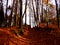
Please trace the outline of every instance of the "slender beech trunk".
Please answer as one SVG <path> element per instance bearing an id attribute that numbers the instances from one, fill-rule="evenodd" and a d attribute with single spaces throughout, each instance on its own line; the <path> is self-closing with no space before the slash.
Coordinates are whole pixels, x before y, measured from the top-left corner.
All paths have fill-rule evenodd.
<path id="1" fill-rule="evenodd" d="M 15 14 L 16 6 L 16 0 L 12 0 L 14 1 L 14 10 L 13 8 L 14 15 L 13 20 L 14 18 L 14 26 L 16 26 L 16 12 Z"/>
<path id="2" fill-rule="evenodd" d="M 38 27 L 39 20 L 39 16 L 38 12 L 39 6 L 39 0 L 37 0 L 36 10 L 37 18 L 37 25 Z"/>
<path id="3" fill-rule="evenodd" d="M 48 6 L 48 0 L 47 0 L 46 5 L 47 14 L 46 12 L 47 17 L 46 19 L 47 21 L 47 28 L 48 26 L 48 9 L 49 11 Z"/>
<path id="4" fill-rule="evenodd" d="M 12 16 L 12 9 L 9 5 L 9 8 L 8 8 L 11 12 L 9 18 L 8 19 L 9 21 L 8 26 L 11 26 L 11 22 Z"/>
<path id="5" fill-rule="evenodd" d="M 22 21 L 22 0 L 18 0 L 20 1 L 20 15 L 19 26 L 21 29 Z"/>
<path id="6" fill-rule="evenodd" d="M 41 11 L 40 7 L 41 9 L 41 0 L 38 2 L 40 2 L 39 6 L 40 4 L 39 8 L 40 10 L 38 11 L 40 11 L 39 16 L 39 26 L 41 22 L 41 13 L 40 9 Z"/>
<path id="7" fill-rule="evenodd" d="M 27 14 L 26 16 L 27 6 L 27 0 L 26 0 L 25 5 L 25 10 L 23 14 L 22 13 L 22 18 L 23 18 L 25 14 L 25 26 L 26 24 L 26 20 Z"/>
<path id="8" fill-rule="evenodd" d="M 57 24 L 59 29 L 59 22 L 58 11 L 58 7 L 57 0 L 55 0 L 56 8 L 57 20 Z"/>
<path id="9" fill-rule="evenodd" d="M 37 22 L 36 14 L 33 2 L 33 0 L 32 1 L 32 3 L 34 15 L 34 19 L 37 24 Z"/>
<path id="10" fill-rule="evenodd" d="M 43 22 L 43 0 L 41 0 L 42 2 L 41 9 L 42 13 L 41 18 L 41 22 Z"/>
<path id="11" fill-rule="evenodd" d="M 31 6 L 31 1 L 29 0 L 29 6 L 28 4 L 29 8 L 29 24 L 31 27 L 31 8 L 30 10 Z"/>
<path id="12" fill-rule="evenodd" d="M 16 24 L 17 27 L 18 25 L 18 16 L 17 12 L 18 6 L 18 0 L 16 0 L 15 12 Z"/>
<path id="13" fill-rule="evenodd" d="M 38 8 L 39 8 L 39 4 L 38 1 L 40 0 L 37 0 L 36 11 L 37 16 L 37 20 L 39 19 Z"/>
<path id="14" fill-rule="evenodd" d="M 2 0 L 1 0 L 0 5 L 0 27 L 2 27 L 2 24 L 4 20 L 4 16 L 3 5 Z"/>
<path id="15" fill-rule="evenodd" d="M 11 24 L 13 21 L 13 17 L 12 17 L 14 10 L 13 12 L 14 8 L 14 4 L 15 0 L 13 0 L 13 2 L 11 12 Z M 12 26 L 13 26 L 13 25 L 12 24 Z"/>
<path id="16" fill-rule="evenodd" d="M 58 13 L 59 11 L 58 15 L 59 13 L 59 29 L 60 27 L 60 7 Z"/>
<path id="17" fill-rule="evenodd" d="M 25 7 L 25 24 L 26 26 L 26 22 L 27 14 L 26 16 L 27 6 L 27 0 L 26 0 Z"/>
<path id="18" fill-rule="evenodd" d="M 6 7 L 5 19 L 6 22 L 5 23 L 7 27 L 7 12 L 8 0 L 7 0 Z"/>
<path id="19" fill-rule="evenodd" d="M 20 15 L 19 26 L 19 34 L 24 34 L 23 31 L 24 33 L 23 26 L 23 22 L 22 11 L 22 0 L 19 0 L 20 4 Z"/>

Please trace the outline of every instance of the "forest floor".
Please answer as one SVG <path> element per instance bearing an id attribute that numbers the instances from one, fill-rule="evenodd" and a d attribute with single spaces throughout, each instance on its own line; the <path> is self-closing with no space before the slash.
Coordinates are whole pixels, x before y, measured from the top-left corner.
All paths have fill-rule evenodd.
<path id="1" fill-rule="evenodd" d="M 12 30 L 11 31 L 12 28 L 18 30 L 18 28 L 14 26 L 14 27 L 0 28 L 0 45 L 60 45 L 60 28 L 57 27 L 57 25 L 55 25 L 49 24 L 47 29 L 46 27 L 47 26 L 43 23 L 39 25 L 39 28 L 35 27 L 34 28 L 30 28 L 30 26 L 26 25 L 28 26 L 24 26 L 24 35 L 22 35 L 16 36 Z"/>

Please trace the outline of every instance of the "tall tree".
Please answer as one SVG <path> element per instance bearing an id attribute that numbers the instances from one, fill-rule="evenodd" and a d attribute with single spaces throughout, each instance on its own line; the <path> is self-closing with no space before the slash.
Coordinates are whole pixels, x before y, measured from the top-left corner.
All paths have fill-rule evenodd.
<path id="1" fill-rule="evenodd" d="M 16 22 L 16 26 L 18 26 L 18 13 L 17 15 L 18 10 L 17 12 L 18 6 L 18 0 L 16 0 L 15 10 L 15 14 Z"/>
<path id="2" fill-rule="evenodd" d="M 31 0 L 29 0 L 29 5 L 28 3 L 29 11 L 29 24 L 31 27 L 31 9 L 32 11 L 31 6 Z"/>
<path id="3" fill-rule="evenodd" d="M 34 15 L 34 19 L 37 26 L 37 19 L 38 21 L 37 16 L 38 18 L 37 13 L 37 12 L 38 10 L 36 5 L 36 9 L 37 11 L 35 11 L 34 3 L 33 0 L 32 1 L 32 6 Z M 36 0 L 35 0 L 35 2 L 36 4 Z"/>
<path id="4" fill-rule="evenodd" d="M 25 24 L 26 26 L 26 22 L 27 14 L 26 16 L 27 6 L 27 0 L 26 0 L 25 7 Z"/>
<path id="5" fill-rule="evenodd" d="M 39 12 L 38 14 L 39 10 L 39 0 L 37 0 L 36 8 L 37 20 L 37 27 L 39 24 Z"/>
<path id="6" fill-rule="evenodd" d="M 7 9 L 11 11 L 10 16 L 7 15 L 8 18 L 6 19 L 9 20 L 8 26 L 11 26 L 12 14 L 12 9 L 10 5 Z"/>
<path id="7" fill-rule="evenodd" d="M 43 22 L 43 0 L 41 0 L 42 4 L 41 5 L 41 14 L 42 12 L 41 18 L 41 22 Z"/>
<path id="8" fill-rule="evenodd" d="M 46 12 L 47 17 L 46 19 L 47 21 L 47 28 L 48 26 L 48 13 L 49 9 L 48 8 L 48 0 L 47 0 L 46 5 L 47 14 Z"/>
<path id="9" fill-rule="evenodd" d="M 57 24 L 59 28 L 59 21 L 58 10 L 58 5 L 57 0 L 55 0 L 56 8 L 57 20 Z"/>
<path id="10" fill-rule="evenodd" d="M 13 17 L 12 17 L 14 10 L 13 12 L 14 8 L 14 4 L 15 0 L 13 0 L 12 8 L 11 9 L 10 20 L 10 25 L 13 26 L 12 22 L 13 24 Z"/>
<path id="11" fill-rule="evenodd" d="M 20 4 L 20 14 L 19 25 L 19 34 L 23 34 L 24 30 L 23 29 L 23 22 L 22 11 L 22 0 L 19 0 Z"/>
<path id="12" fill-rule="evenodd" d="M 7 27 L 7 12 L 8 0 L 7 0 L 6 4 L 6 8 L 5 19 L 5 24 Z"/>
<path id="13" fill-rule="evenodd" d="M 3 6 L 2 0 L 1 0 L 0 7 L 0 27 L 1 27 L 4 19 L 4 15 Z"/>
<path id="14" fill-rule="evenodd" d="M 23 18 L 25 14 L 25 26 L 26 24 L 27 13 L 26 15 L 27 7 L 27 0 L 26 0 L 25 5 L 25 10 L 23 14 Z"/>

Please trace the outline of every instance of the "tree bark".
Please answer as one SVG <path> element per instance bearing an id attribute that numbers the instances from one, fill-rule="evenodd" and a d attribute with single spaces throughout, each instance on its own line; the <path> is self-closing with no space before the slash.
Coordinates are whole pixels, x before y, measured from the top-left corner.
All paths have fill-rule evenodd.
<path id="1" fill-rule="evenodd" d="M 2 0 L 1 0 L 0 9 L 0 27 L 2 27 L 2 24 L 4 20 L 4 16 L 3 5 Z"/>
<path id="2" fill-rule="evenodd" d="M 25 24 L 26 26 L 26 22 L 27 14 L 26 16 L 27 6 L 27 0 L 26 0 L 25 7 Z"/>
<path id="3" fill-rule="evenodd" d="M 8 0 L 7 0 L 6 7 L 5 19 L 5 25 L 7 28 L 7 12 Z"/>
<path id="4" fill-rule="evenodd" d="M 20 4 L 20 15 L 19 26 L 19 33 L 20 35 L 25 33 L 22 32 L 24 32 L 23 27 L 23 22 L 22 11 L 22 0 L 19 0 Z"/>
<path id="5" fill-rule="evenodd" d="M 47 14 L 46 12 L 47 18 L 47 20 L 46 18 L 47 22 L 47 28 L 48 26 L 48 9 L 49 11 L 48 6 L 48 0 L 47 0 L 46 4 L 47 2 L 46 6 Z"/>
<path id="6" fill-rule="evenodd" d="M 18 6 L 18 0 L 16 0 L 15 12 L 16 24 L 17 27 L 18 25 L 18 16 L 17 12 Z"/>
<path id="7" fill-rule="evenodd" d="M 37 20 L 39 20 L 39 16 L 38 11 L 39 5 L 38 1 L 40 0 L 37 0 L 36 11 L 37 16 Z"/>
<path id="8" fill-rule="evenodd" d="M 42 13 L 41 18 L 41 22 L 43 22 L 43 0 L 41 0 L 42 2 L 41 9 Z"/>
<path id="9" fill-rule="evenodd" d="M 33 4 L 33 0 L 32 1 L 32 3 L 34 15 L 34 19 L 37 24 L 37 19 L 35 9 Z"/>
<path id="10" fill-rule="evenodd" d="M 57 0 L 55 0 L 56 8 L 57 20 L 57 24 L 59 29 L 59 22 L 58 11 L 58 7 Z"/>
<path id="11" fill-rule="evenodd" d="M 19 25 L 20 29 L 21 27 L 22 23 L 21 25 L 22 21 L 22 0 L 18 0 L 20 1 L 20 16 Z"/>
<path id="12" fill-rule="evenodd" d="M 39 13 L 38 15 L 39 10 L 38 12 L 39 6 L 39 0 L 37 0 L 36 10 L 37 18 L 37 27 L 39 24 Z"/>

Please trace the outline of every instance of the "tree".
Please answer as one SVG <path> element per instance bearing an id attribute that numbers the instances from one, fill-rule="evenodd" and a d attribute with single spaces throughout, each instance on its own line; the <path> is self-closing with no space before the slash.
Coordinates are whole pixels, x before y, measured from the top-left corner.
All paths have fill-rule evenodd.
<path id="1" fill-rule="evenodd" d="M 18 10 L 17 12 L 18 6 L 18 0 L 16 0 L 15 11 L 15 15 L 16 21 L 15 22 L 17 27 L 18 25 L 18 13 L 17 15 Z"/>
<path id="2" fill-rule="evenodd" d="M 28 6 L 29 10 L 29 24 L 31 27 L 31 14 L 32 10 L 31 5 L 31 0 L 29 0 Z"/>
<path id="3" fill-rule="evenodd" d="M 35 26 L 38 26 L 39 18 L 38 9 L 39 5 L 38 0 L 35 0 L 36 8 L 34 6 L 33 0 L 32 1 L 32 5 L 34 16 L 34 20 L 36 24 Z M 36 10 L 36 11 L 35 12 L 35 10 Z"/>
<path id="4" fill-rule="evenodd" d="M 48 6 L 48 0 L 47 0 L 46 4 L 47 2 L 46 6 L 47 14 L 46 12 L 47 17 L 46 21 L 47 19 L 47 28 L 48 26 L 48 14 L 49 16 L 48 11 L 49 11 Z"/>
<path id="5" fill-rule="evenodd" d="M 58 5 L 57 0 L 55 0 L 56 8 L 57 20 L 57 24 L 59 28 L 59 21 L 58 10 Z"/>
<path id="6" fill-rule="evenodd" d="M 27 6 L 27 0 L 26 0 L 25 7 L 25 26 L 26 24 L 26 18 L 27 14 L 26 16 Z"/>
<path id="7" fill-rule="evenodd" d="M 8 0 L 7 0 L 6 7 L 5 19 L 5 26 L 7 26 L 7 12 Z"/>
<path id="8" fill-rule="evenodd" d="M 25 12 L 24 10 L 23 16 L 23 18 L 25 13 L 25 26 L 26 24 L 26 20 L 27 16 L 26 18 L 27 14 L 26 16 L 27 6 L 27 0 L 26 0 L 25 5 Z"/>
<path id="9" fill-rule="evenodd" d="M 1 0 L 0 9 L 0 27 L 1 27 L 4 19 L 4 15 L 3 6 L 2 0 Z"/>
<path id="10" fill-rule="evenodd" d="M 22 0 L 19 0 L 20 4 L 20 14 L 19 25 L 19 34 L 23 34 L 24 30 L 23 29 L 23 22 L 22 11 Z"/>
<path id="11" fill-rule="evenodd" d="M 43 0 L 40 1 L 42 1 L 41 10 L 42 15 L 41 16 L 41 22 L 43 22 Z"/>
<path id="12" fill-rule="evenodd" d="M 15 0 L 13 0 L 12 8 L 11 9 L 10 20 L 11 21 L 10 24 L 12 26 L 14 25 L 11 23 L 15 22 L 13 20 L 13 16 L 12 18 L 14 11 L 14 4 Z"/>

